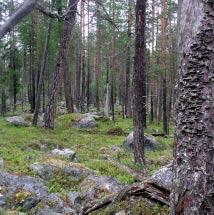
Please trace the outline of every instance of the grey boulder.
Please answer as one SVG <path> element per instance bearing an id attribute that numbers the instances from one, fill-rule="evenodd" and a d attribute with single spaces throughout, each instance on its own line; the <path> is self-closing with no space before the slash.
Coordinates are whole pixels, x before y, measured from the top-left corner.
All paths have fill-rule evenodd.
<path id="1" fill-rule="evenodd" d="M 81 198 L 79 193 L 77 192 L 69 192 L 67 196 L 68 198 L 68 202 L 72 205 L 81 204 Z"/>
<path id="2" fill-rule="evenodd" d="M 52 160 L 42 163 L 35 163 L 30 166 L 30 169 L 34 171 L 36 173 L 42 178 L 45 179 L 49 179 L 54 176 L 55 173 L 60 173 L 61 175 L 65 175 L 69 177 L 74 177 L 72 178 L 80 179 L 84 177 L 86 177 L 92 173 L 91 170 L 90 170 L 82 165 L 77 163 L 68 163 L 61 160 Z"/>
<path id="3" fill-rule="evenodd" d="M 85 117 L 81 119 L 76 123 L 76 127 L 79 128 L 92 128 L 96 127 L 97 124 L 94 118 L 95 117 L 89 116 L 87 117 Z"/>
<path id="4" fill-rule="evenodd" d="M 85 114 L 84 113 L 84 117 L 92 117 L 96 120 L 98 120 L 104 118 L 104 113 L 100 112 L 89 112 Z"/>
<path id="5" fill-rule="evenodd" d="M 0 174 L 0 185 L 1 189 L 0 193 L 1 193 L 0 201 L 3 206 L 5 198 L 6 199 L 11 201 L 9 202 L 13 202 L 13 206 L 17 207 L 22 206 L 23 208 L 30 209 L 32 208 L 45 197 L 48 195 L 48 189 L 39 180 L 29 176 L 18 176 L 10 174 L 10 173 L 3 172 L 1 173 Z"/>
<path id="6" fill-rule="evenodd" d="M 144 144 L 145 150 L 154 150 L 158 148 L 159 144 L 155 139 L 153 136 L 144 136 Z M 134 137 L 133 136 L 134 132 L 131 132 L 128 136 L 123 143 L 123 146 L 128 149 L 131 150 L 133 150 L 134 147 L 133 142 Z"/>
<path id="7" fill-rule="evenodd" d="M 53 156 L 58 156 L 69 159 L 70 161 L 74 161 L 76 154 L 75 152 L 69 149 L 55 149 L 51 151 L 50 155 Z"/>
<path id="8" fill-rule="evenodd" d="M 115 179 L 105 176 L 97 176 L 91 175 L 84 179 L 84 180 L 80 185 L 80 187 L 83 199 L 87 202 L 93 201 L 93 200 L 102 198 L 103 196 L 104 195 L 109 194 L 113 194 L 117 193 L 123 189 L 124 187 L 124 186 L 118 183 Z"/>
<path id="9" fill-rule="evenodd" d="M 25 120 L 23 117 L 19 116 L 14 116 L 12 117 L 8 117 L 6 120 L 6 121 L 15 126 L 23 126 L 24 127 L 29 126 L 28 122 L 26 121 Z"/>
<path id="10" fill-rule="evenodd" d="M 166 166 L 165 166 L 156 172 L 149 180 L 149 182 L 156 185 L 156 186 L 166 190 L 170 191 L 172 187 L 172 183 L 173 175 L 172 166 L 171 164 Z"/>
<path id="11" fill-rule="evenodd" d="M 67 204 L 57 195 L 59 194 L 51 194 L 49 195 L 40 201 L 40 202 L 33 210 L 33 214 L 40 215 L 62 215 L 67 214 L 74 215 L 76 214 L 74 210 L 67 206 Z"/>

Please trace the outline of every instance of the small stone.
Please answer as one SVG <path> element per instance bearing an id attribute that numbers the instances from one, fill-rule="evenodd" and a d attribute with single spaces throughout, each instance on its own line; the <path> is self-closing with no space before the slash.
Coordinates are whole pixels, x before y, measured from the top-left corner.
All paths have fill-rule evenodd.
<path id="1" fill-rule="evenodd" d="M 122 210 L 118 212 L 114 215 L 126 215 L 127 213 L 126 214 L 125 210 Z"/>
<path id="2" fill-rule="evenodd" d="M 3 158 L 0 158 L 0 169 L 4 168 L 4 162 Z"/>
<path id="3" fill-rule="evenodd" d="M 78 192 L 69 192 L 68 195 L 68 201 L 73 205 L 77 204 L 81 204 L 81 198 Z"/>
<path id="4" fill-rule="evenodd" d="M 69 149 L 61 149 L 63 150 L 58 149 L 54 149 L 53 151 L 52 149 L 51 155 L 54 156 L 59 156 L 69 159 L 70 161 L 74 161 L 76 154 L 75 152 Z"/>

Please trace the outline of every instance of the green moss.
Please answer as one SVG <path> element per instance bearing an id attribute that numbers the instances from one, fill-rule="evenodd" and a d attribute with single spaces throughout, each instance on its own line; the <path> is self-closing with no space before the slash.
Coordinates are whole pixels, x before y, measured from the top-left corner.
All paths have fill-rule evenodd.
<path id="1" fill-rule="evenodd" d="M 83 180 L 82 178 L 78 178 L 78 179 L 65 174 L 63 174 L 59 171 L 60 172 L 55 172 L 51 178 L 47 181 L 46 182 L 46 186 L 48 186 L 50 191 L 50 192 L 57 193 L 62 193 L 71 191 L 75 191 L 79 189 L 79 185 L 82 181 Z"/>
<path id="2" fill-rule="evenodd" d="M 119 202 L 115 204 L 111 205 L 106 208 L 92 213 L 92 215 L 111 215 L 116 213 L 122 211 L 128 212 L 128 214 L 133 215 L 168 215 L 169 213 L 169 208 L 167 207 L 163 207 L 159 205 L 154 205 L 150 203 L 145 199 L 135 199 L 131 202 L 125 201 Z"/>

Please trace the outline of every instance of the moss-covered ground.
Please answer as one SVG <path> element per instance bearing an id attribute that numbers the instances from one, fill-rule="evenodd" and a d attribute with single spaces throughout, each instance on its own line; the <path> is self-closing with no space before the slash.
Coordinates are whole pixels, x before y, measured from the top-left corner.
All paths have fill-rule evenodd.
<path id="1" fill-rule="evenodd" d="M 47 151 L 57 147 L 65 147 L 76 151 L 78 161 L 88 167 L 95 170 L 98 174 L 111 176 L 116 178 L 123 183 L 133 183 L 133 178 L 108 162 L 103 157 L 108 156 L 119 159 L 123 163 L 134 168 L 137 168 L 133 161 L 133 154 L 130 152 L 122 148 L 122 144 L 125 138 L 132 130 L 132 119 L 127 119 L 117 118 L 116 123 L 109 120 L 99 120 L 96 128 L 90 129 L 79 129 L 74 127 L 74 122 L 80 118 L 81 114 L 69 114 L 67 115 L 62 115 L 57 117 L 56 124 L 56 128 L 53 130 L 49 130 L 41 128 L 31 127 L 16 127 L 6 122 L 5 118 L 0 118 L 0 155 L 5 161 L 5 167 L 7 171 L 14 172 L 20 174 L 33 174 L 29 169 L 29 165 L 35 162 L 39 162 L 47 158 Z M 161 146 L 159 150 L 146 152 L 147 167 L 149 174 L 151 174 L 166 162 L 172 158 L 173 128 L 170 128 L 170 135 L 168 138 L 160 137 L 155 137 Z M 145 132 L 146 134 L 161 133 L 162 129 L 161 124 L 149 124 Z M 123 136 L 119 132 L 118 137 L 116 134 L 110 135 L 108 131 L 113 128 L 121 128 L 124 132 Z M 121 147 L 120 151 L 112 152 L 112 146 Z M 45 150 L 40 150 L 39 145 L 44 145 L 48 148 Z"/>
<path id="2" fill-rule="evenodd" d="M 122 163 L 132 168 L 137 169 L 140 167 L 135 165 L 133 159 L 133 153 L 122 148 L 122 144 L 126 136 L 133 130 L 132 123 L 132 119 L 123 119 L 118 116 L 115 123 L 109 120 L 99 120 L 96 128 L 90 129 L 81 129 L 75 128 L 74 123 L 83 115 L 74 113 L 58 116 L 56 120 L 56 128 L 53 130 L 49 130 L 32 126 L 26 127 L 16 127 L 6 122 L 5 118 L 0 118 L 0 156 L 5 160 L 5 170 L 12 173 L 28 175 L 34 175 L 29 166 L 36 162 L 41 162 L 47 159 L 48 153 L 51 149 L 58 147 L 69 148 L 76 151 L 77 161 L 89 168 L 95 170 L 97 175 L 106 175 L 116 178 L 119 182 L 129 184 L 134 183 L 134 178 L 130 175 L 107 161 L 103 158 L 107 156 L 118 160 Z M 151 174 L 165 164 L 169 162 L 172 158 L 173 130 L 173 125 L 170 128 L 170 134 L 168 138 L 161 137 L 156 137 L 156 139 L 160 144 L 160 148 L 156 151 L 146 151 L 146 157 L 147 163 L 146 168 L 149 174 Z M 55 177 L 50 181 L 47 184 L 52 192 L 59 192 L 63 193 L 69 190 L 68 188 L 77 186 L 79 182 L 77 181 L 69 181 L 60 175 Z M 162 132 L 162 124 L 154 123 L 149 125 L 145 130 L 145 134 L 160 133 Z M 40 147 L 41 145 L 45 145 L 46 149 L 41 151 Z M 112 146 L 120 148 L 118 150 L 112 150 Z"/>

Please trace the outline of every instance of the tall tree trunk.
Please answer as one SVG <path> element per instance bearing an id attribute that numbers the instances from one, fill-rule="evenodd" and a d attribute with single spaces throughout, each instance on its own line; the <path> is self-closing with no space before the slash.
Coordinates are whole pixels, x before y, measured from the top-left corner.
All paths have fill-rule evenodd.
<path id="1" fill-rule="evenodd" d="M 63 76 L 64 84 L 65 100 L 66 104 L 66 108 L 68 112 L 69 113 L 73 113 L 74 111 L 74 107 L 72 95 L 71 82 L 71 77 L 68 64 L 68 56 L 66 56 L 65 63 L 64 78 Z"/>
<path id="2" fill-rule="evenodd" d="M 33 121 L 33 125 L 37 126 L 38 117 L 41 104 L 41 97 L 42 91 L 44 87 L 44 76 L 46 63 L 47 59 L 48 51 L 48 47 L 50 38 L 51 30 L 51 19 L 48 24 L 48 28 L 46 34 L 46 38 L 44 46 L 43 55 L 41 64 L 41 68 L 39 74 L 39 81 L 37 89 L 36 99 L 35 103 L 35 107 Z"/>
<path id="3" fill-rule="evenodd" d="M 54 115 L 56 107 L 56 103 L 58 98 L 62 80 L 64 76 L 64 74 L 66 67 L 66 57 L 68 56 L 69 46 L 70 41 L 72 32 L 75 24 L 76 13 L 77 9 L 78 0 L 69 0 L 69 2 L 68 6 L 69 10 L 67 14 L 61 38 L 60 47 L 57 66 L 56 71 L 54 75 L 54 79 L 52 89 L 47 108 L 45 115 L 45 127 L 50 128 L 54 128 Z"/>
<path id="4" fill-rule="evenodd" d="M 156 19 L 155 14 L 156 9 L 155 5 L 156 1 L 154 0 L 152 0 L 152 51 L 151 64 L 154 65 L 155 63 L 155 17 Z M 155 77 L 153 77 L 151 81 L 151 102 L 150 100 L 151 104 L 150 121 L 153 122 L 154 120 L 154 111 L 155 113 L 154 107 L 155 93 L 156 95 L 155 85 L 156 87 L 155 82 Z"/>
<path id="5" fill-rule="evenodd" d="M 128 40 L 127 52 L 126 67 L 125 84 L 125 113 L 126 117 L 130 117 L 129 114 L 128 109 L 128 105 L 130 105 L 129 96 L 130 84 L 130 80 L 131 62 L 131 30 L 132 24 L 132 13 L 131 0 L 128 0 L 128 22 L 127 20 L 128 28 L 127 32 Z"/>
<path id="6" fill-rule="evenodd" d="M 161 27 L 162 27 L 161 34 L 161 58 L 163 73 L 164 73 L 162 76 L 162 95 L 163 101 L 162 99 L 163 111 L 163 133 L 166 137 L 168 134 L 168 125 L 167 100 L 167 79 L 166 81 L 167 75 L 167 47 L 166 43 L 167 29 L 168 16 L 167 15 L 167 0 L 162 0 L 162 10 Z"/>
<path id="7" fill-rule="evenodd" d="M 75 94 L 76 106 L 79 112 L 80 108 L 80 101 L 81 91 L 80 93 L 81 89 L 81 61 L 77 61 L 76 70 L 76 74 L 75 89 Z M 81 59 L 81 54 L 79 51 L 77 54 L 78 59 Z"/>
<path id="8" fill-rule="evenodd" d="M 110 89 L 109 88 L 109 62 L 107 57 L 106 69 L 107 73 L 106 71 L 106 87 L 105 98 L 105 102 L 104 113 L 106 117 L 109 117 L 109 108 L 110 110 L 109 106 L 110 104 L 110 100 L 109 97 L 110 99 L 109 93 Z"/>
<path id="9" fill-rule="evenodd" d="M 81 111 L 84 112 L 85 110 L 85 103 L 86 85 L 86 68 L 85 51 L 85 4 L 84 0 L 82 0 L 81 3 L 81 62 L 82 80 L 81 98 Z"/>
<path id="10" fill-rule="evenodd" d="M 213 69 L 214 65 L 214 56 L 213 52 L 214 48 L 214 13 L 214 2 L 211 0 L 202 1 L 188 0 L 180 1 L 179 30 L 179 34 L 180 67 L 177 80 L 176 123 L 174 154 L 173 183 L 171 195 L 172 211 L 172 215 L 189 214 L 214 214 L 213 196 L 214 192 L 214 182 L 213 178 L 214 172 L 213 166 L 214 120 L 214 105 L 213 101 L 214 77 Z"/>
<path id="11" fill-rule="evenodd" d="M 134 133 L 134 152 L 135 162 L 143 165 L 145 163 L 144 156 L 144 119 L 145 99 L 144 97 L 146 89 L 145 82 L 146 76 L 145 78 L 146 68 L 146 49 L 145 30 L 146 20 L 145 22 L 146 16 L 146 0 L 137 0 L 136 7 L 136 28 L 135 51 L 134 68 L 133 81 L 133 111 Z"/>
<path id="12" fill-rule="evenodd" d="M 96 5 L 97 21 L 96 38 L 96 64 L 95 68 L 96 72 L 96 105 L 97 111 L 100 111 L 100 97 L 99 93 L 100 89 L 99 85 L 101 72 L 101 15 L 100 8 L 101 0 L 96 0 Z"/>
<path id="13" fill-rule="evenodd" d="M 88 32 L 88 39 L 87 43 L 88 41 L 87 53 L 88 51 L 87 56 L 87 82 L 86 80 L 87 86 L 86 94 L 87 100 L 87 110 L 89 113 L 90 103 L 90 45 L 89 41 L 90 37 L 89 39 L 90 27 L 90 0 L 88 0 L 88 9 L 87 7 L 88 11 L 88 24 L 87 26 L 88 30 L 87 34 Z"/>
<path id="14" fill-rule="evenodd" d="M 115 94 L 115 74 L 116 66 L 115 45 L 116 41 L 115 34 L 115 28 L 113 25 L 112 38 L 112 54 L 111 59 L 112 57 L 111 62 L 111 106 L 112 116 L 112 120 L 115 121 L 115 105 L 114 107 L 116 97 Z M 114 23 L 115 17 L 115 0 L 113 0 L 112 3 L 112 18 Z"/>
<path id="15" fill-rule="evenodd" d="M 16 67 L 16 47 L 15 36 L 15 32 L 14 28 L 11 28 L 10 35 L 11 40 L 10 47 L 10 65 L 9 63 L 10 72 L 12 73 L 11 84 L 12 82 L 11 89 L 11 97 L 13 97 L 13 109 L 14 113 L 16 111 L 17 95 L 17 80 L 18 82 Z M 12 0 L 10 2 L 10 14 L 12 14 L 14 10 L 14 1 Z"/>

